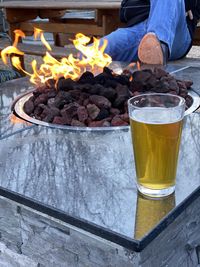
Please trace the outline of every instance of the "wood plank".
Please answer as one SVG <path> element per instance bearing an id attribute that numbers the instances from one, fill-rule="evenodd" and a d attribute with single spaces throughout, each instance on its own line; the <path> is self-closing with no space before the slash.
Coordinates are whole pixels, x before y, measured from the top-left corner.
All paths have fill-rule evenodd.
<path id="1" fill-rule="evenodd" d="M 107 15 L 103 15 L 103 24 L 102 22 L 103 30 L 103 35 L 106 35 L 110 33 L 118 28 L 120 23 L 118 20 L 119 19 L 115 19 L 116 17 L 114 13 L 114 16 Z"/>
<path id="2" fill-rule="evenodd" d="M 65 9 L 63 10 L 54 10 L 50 9 L 46 10 L 46 9 L 44 10 L 39 10 L 39 17 L 43 19 L 46 18 L 59 18 L 65 15 L 66 11 Z"/>
<path id="3" fill-rule="evenodd" d="M 47 50 L 44 46 L 40 45 L 31 44 L 27 44 L 19 43 L 17 47 L 26 54 L 29 55 L 44 56 Z M 74 46 L 72 45 L 67 46 L 69 47 L 62 47 L 52 46 L 52 51 L 50 51 L 50 53 L 53 57 L 58 58 L 66 57 L 67 56 L 71 53 L 74 55 L 78 52 Z M 0 51 L 4 49 L 7 46 L 11 44 L 7 43 L 6 44 L 8 45 L 5 45 L 5 43 L 0 43 Z"/>
<path id="4" fill-rule="evenodd" d="M 200 26 L 198 26 L 195 33 L 193 41 L 193 45 L 200 45 Z"/>
<path id="5" fill-rule="evenodd" d="M 70 41 L 75 39 L 75 33 L 68 34 L 60 33 L 56 33 L 58 34 L 54 34 L 54 43 L 56 46 L 63 47 L 70 44 L 71 46 L 72 42 L 73 41 Z"/>
<path id="6" fill-rule="evenodd" d="M 45 54 L 47 50 L 44 46 L 40 45 L 37 45 L 25 44 L 22 43 L 18 45 L 18 48 L 22 51 L 26 53 L 24 54 L 29 54 L 41 56 L 45 55 Z M 60 47 L 54 46 L 52 46 L 52 51 L 50 51 L 50 53 L 53 57 L 58 58 L 60 58 L 68 56 L 70 53 L 75 54 L 78 52 L 73 46 L 69 46 L 69 48 Z"/>
<path id="7" fill-rule="evenodd" d="M 34 9 L 22 9 L 24 10 L 15 9 L 11 8 L 13 9 L 6 9 L 5 12 L 6 20 L 10 23 L 21 22 L 23 21 L 35 19 L 38 15 L 38 10 Z"/>
<path id="8" fill-rule="evenodd" d="M 103 21 L 103 17 L 105 20 L 105 16 L 107 20 L 111 20 L 110 22 L 112 25 L 108 25 L 110 23 L 107 22 L 108 28 L 112 28 L 112 30 L 117 28 L 123 25 L 123 26 L 125 25 L 120 22 L 119 14 L 119 10 L 108 10 L 104 9 L 100 10 L 96 10 L 96 13 L 95 20 L 97 24 L 97 25 L 102 26 L 104 22 Z M 112 26 L 114 23 L 115 26 L 114 27 Z M 112 32 L 110 31 L 108 30 L 108 32 Z"/>
<path id="9" fill-rule="evenodd" d="M 53 1 L 55 2 L 49 1 L 8 1 L 10 2 L 6 2 L 0 3 L 0 8 L 6 8 L 27 9 L 31 8 L 36 9 L 34 8 L 43 9 L 60 9 L 58 10 L 65 9 L 119 9 L 120 5 L 121 5 L 121 1 L 110 1 L 102 2 L 104 1 L 99 2 L 81 1 L 73 2 L 75 1 L 68 2 L 67 0 L 66 2 L 62 1 Z"/>
<path id="10" fill-rule="evenodd" d="M 97 35 L 102 36 L 103 34 L 103 28 L 96 25 L 89 25 L 88 27 L 88 24 L 75 24 L 67 23 L 69 24 L 63 23 L 56 23 L 48 22 L 50 23 L 42 22 L 21 22 L 23 23 L 19 23 L 19 28 L 23 31 L 29 31 L 35 27 L 39 28 L 45 31 L 45 32 L 56 33 L 76 33 L 80 32 L 87 35 L 87 34 L 91 35 L 91 32 L 93 35 Z"/>
<path id="11" fill-rule="evenodd" d="M 58 25 L 63 23 L 64 24 L 68 25 L 69 24 L 88 24 L 87 26 L 89 27 L 91 25 L 97 25 L 94 19 L 88 19 L 76 18 L 78 19 L 71 18 L 73 19 L 69 18 L 71 19 L 65 18 L 52 18 L 54 19 L 50 19 L 50 23 L 51 22 L 58 24 Z"/>

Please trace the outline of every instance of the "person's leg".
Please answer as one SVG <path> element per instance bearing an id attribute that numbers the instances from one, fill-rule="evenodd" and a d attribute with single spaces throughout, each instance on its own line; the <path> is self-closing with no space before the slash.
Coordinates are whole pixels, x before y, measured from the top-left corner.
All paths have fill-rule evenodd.
<path id="1" fill-rule="evenodd" d="M 147 32 L 151 32 L 155 33 L 158 39 L 163 42 L 167 44 L 169 49 L 170 55 L 170 59 L 177 59 L 184 55 L 188 49 L 191 43 L 191 39 L 189 31 L 187 27 L 185 11 L 185 4 L 184 0 L 151 0 L 151 7 L 149 17 L 148 19 Z"/>
<path id="2" fill-rule="evenodd" d="M 101 39 L 101 44 L 105 38 L 106 40 L 107 38 L 108 44 L 105 50 L 105 53 L 109 54 L 112 58 L 112 60 L 117 61 L 132 62 L 137 60 L 137 52 L 138 46 L 143 36 L 145 35 L 147 27 L 147 21 L 145 21 L 131 27 L 124 28 L 120 28 L 106 36 Z"/>
<path id="3" fill-rule="evenodd" d="M 184 0 L 151 0 L 151 6 L 149 18 L 145 21 L 131 27 L 125 28 L 121 28 L 104 37 L 101 42 L 104 38 L 108 40 L 108 45 L 105 51 L 107 53 L 111 56 L 113 60 L 118 61 L 123 61 L 130 62 L 134 61 L 138 59 L 138 47 L 146 33 L 151 32 L 155 34 L 159 40 L 167 44 L 169 48 L 170 55 L 170 59 L 177 59 L 183 55 L 184 55 L 191 43 L 191 38 L 187 26 L 185 14 L 185 7 Z M 146 56 L 148 50 L 144 49 L 144 55 Z M 159 42 L 158 43 L 160 49 L 159 53 L 163 53 L 162 52 Z M 156 43 L 153 41 L 153 47 L 156 47 Z"/>

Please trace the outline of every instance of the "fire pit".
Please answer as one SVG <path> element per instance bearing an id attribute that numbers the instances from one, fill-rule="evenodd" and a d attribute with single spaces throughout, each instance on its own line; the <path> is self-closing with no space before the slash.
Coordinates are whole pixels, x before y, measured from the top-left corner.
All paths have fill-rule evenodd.
<path id="1" fill-rule="evenodd" d="M 59 128 L 81 130 L 101 130 L 126 129 L 129 125 L 129 121 L 127 109 L 127 100 L 133 96 L 142 93 L 155 92 L 176 94 L 185 98 L 186 102 L 186 115 L 194 111 L 199 105 L 199 97 L 191 89 L 188 94 L 188 89 L 192 86 L 192 81 L 184 81 L 178 80 L 162 69 L 156 68 L 152 70 L 148 69 L 141 71 L 136 71 L 133 73 L 125 69 L 120 75 L 114 73 L 110 68 L 104 68 L 103 72 L 96 76 L 87 71 L 76 81 L 69 79 L 60 78 L 55 86 L 55 81 L 50 81 L 44 86 L 38 88 L 20 97 L 13 107 L 18 116 L 30 122 L 46 126 Z"/>
<path id="2" fill-rule="evenodd" d="M 99 40 L 93 37 L 93 42 L 89 45 L 91 39 L 81 34 L 77 34 L 73 43 L 79 53 L 75 58 L 72 54 L 59 60 L 55 59 L 51 54 L 51 48 L 45 39 L 42 29 L 35 29 L 34 36 L 40 38 L 47 50 L 46 54 L 43 58 L 43 62 L 38 69 L 36 60 L 32 60 L 32 67 L 33 73 L 28 73 L 21 64 L 20 56 L 24 54 L 17 48 L 18 40 L 25 37 L 24 33 L 19 30 L 15 30 L 15 40 L 12 46 L 5 48 L 1 53 L 2 59 L 6 64 L 8 60 L 8 55 L 15 54 L 11 59 L 13 66 L 30 77 L 30 81 L 36 85 L 36 89 L 22 97 L 17 102 L 15 106 L 15 111 L 18 116 L 33 123 L 62 128 L 70 127 L 79 128 L 95 128 L 102 127 L 106 129 L 116 127 L 125 127 L 129 126 L 129 122 L 127 102 L 130 97 L 143 93 L 155 92 L 156 93 L 168 93 L 178 95 L 186 99 L 186 115 L 198 108 L 193 95 L 187 93 L 193 83 L 189 81 L 178 80 L 161 68 L 157 68 L 140 70 L 139 64 L 133 63 L 139 68 L 133 72 L 130 71 L 130 64 L 122 73 L 117 74 L 115 70 L 108 68 L 112 62 L 112 58 L 104 52 L 107 44 L 105 39 L 102 45 Z"/>

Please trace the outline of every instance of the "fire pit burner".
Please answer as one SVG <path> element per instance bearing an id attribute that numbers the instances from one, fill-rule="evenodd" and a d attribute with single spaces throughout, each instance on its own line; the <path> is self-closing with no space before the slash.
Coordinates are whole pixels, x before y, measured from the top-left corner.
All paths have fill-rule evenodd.
<path id="1" fill-rule="evenodd" d="M 34 124 L 40 125 L 53 128 L 69 130 L 74 131 L 101 131 L 126 130 L 126 132 L 129 128 L 129 126 L 125 126 L 95 127 L 81 127 L 64 125 L 49 123 L 40 120 L 34 119 L 36 118 L 31 117 L 24 112 L 24 105 L 29 98 L 33 96 L 33 90 L 30 91 L 18 97 L 13 105 L 13 111 L 15 112 L 17 116 L 25 120 Z M 200 99 L 198 95 L 198 94 L 191 90 L 189 93 L 193 100 L 193 102 L 190 108 L 188 108 L 185 112 L 185 116 L 190 114 L 196 110 L 199 107 L 200 103 Z"/>
<path id="2" fill-rule="evenodd" d="M 126 68 L 121 74 L 117 74 L 105 66 L 102 73 L 95 76 L 92 72 L 87 71 L 82 74 L 79 79 L 75 81 L 69 78 L 66 79 L 62 77 L 57 81 L 50 80 L 44 85 L 21 97 L 15 106 L 15 111 L 18 116 L 30 122 L 56 128 L 81 130 L 96 129 L 105 130 L 128 129 L 129 123 L 127 101 L 133 96 L 143 93 L 168 93 L 181 96 L 186 99 L 186 115 L 192 112 L 199 106 L 199 97 L 195 97 L 195 93 L 191 91 L 192 81 L 185 81 L 177 79 L 162 69 L 157 68 L 151 69 L 139 70 L 132 73 Z"/>
<path id="3" fill-rule="evenodd" d="M 33 93 L 31 93 L 35 90 L 32 90 L 18 97 L 13 105 L 13 111 L 18 117 L 34 124 L 40 125 L 53 128 L 69 130 L 75 131 L 79 130 L 80 131 L 103 131 L 107 130 L 106 131 L 112 130 L 110 131 L 117 130 L 126 130 L 126 132 L 129 128 L 129 126 L 123 126 L 103 127 L 87 127 L 71 126 L 58 124 L 43 122 L 45 121 L 38 120 L 28 115 L 24 112 L 24 105 L 29 98 L 33 96 Z"/>

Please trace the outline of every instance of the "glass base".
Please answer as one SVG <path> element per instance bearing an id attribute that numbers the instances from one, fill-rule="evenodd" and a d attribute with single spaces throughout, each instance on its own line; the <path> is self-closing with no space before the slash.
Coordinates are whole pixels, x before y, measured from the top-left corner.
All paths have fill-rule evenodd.
<path id="1" fill-rule="evenodd" d="M 175 191 L 175 186 L 172 186 L 168 188 L 162 189 L 153 189 L 147 188 L 141 185 L 137 184 L 137 187 L 140 193 L 147 196 L 157 198 L 169 196 L 171 194 Z"/>

